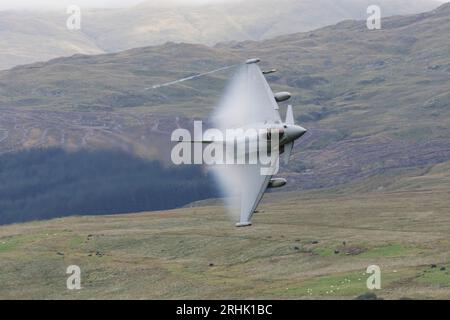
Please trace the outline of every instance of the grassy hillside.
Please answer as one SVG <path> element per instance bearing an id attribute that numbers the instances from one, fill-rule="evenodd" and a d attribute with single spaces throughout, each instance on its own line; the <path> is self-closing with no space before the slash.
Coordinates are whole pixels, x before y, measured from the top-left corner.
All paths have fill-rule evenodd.
<path id="1" fill-rule="evenodd" d="M 313 192 L 300 195 L 296 193 L 273 194 L 266 197 L 260 210 L 255 216 L 253 228 L 235 229 L 221 207 L 196 207 L 164 212 L 118 216 L 76 217 L 0 227 L 0 298 L 65 299 L 133 299 L 196 299 L 200 298 L 217 299 L 279 298 L 294 299 L 352 299 L 367 292 L 365 269 L 374 263 L 382 268 L 382 289 L 375 292 L 377 296 L 386 299 L 412 298 L 429 299 L 433 298 L 450 299 L 449 216 L 448 169 L 441 173 L 441 167 L 422 178 L 423 184 L 439 174 L 446 174 L 446 185 L 429 191 L 424 188 L 414 191 L 388 192 L 339 195 Z M 80 266 L 82 273 L 82 288 L 79 292 L 66 290 L 66 268 L 73 264 Z"/>
<path id="2" fill-rule="evenodd" d="M 153 1 L 134 7 L 123 9 L 93 9 L 82 8 L 82 29 L 78 31 L 67 30 L 66 21 L 68 16 L 64 10 L 49 12 L 5 11 L 0 13 L 0 36 L 3 41 L 0 44 L 0 69 L 10 68 L 17 65 L 47 60 L 53 58 L 75 54 L 94 54 L 104 52 L 112 52 L 151 45 L 158 45 L 170 41 L 196 43 L 212 45 L 218 42 L 237 40 L 259 40 L 290 33 L 310 30 L 332 24 L 345 19 L 361 19 L 366 17 L 366 9 L 372 2 L 365 0 L 321 0 L 317 1 L 303 0 L 284 0 L 275 2 L 266 0 L 247 0 L 243 3 L 226 3 L 196 6 L 157 4 Z M 427 11 L 438 6 L 439 2 L 434 0 L 384 0 L 378 2 L 383 9 L 383 15 L 407 14 Z"/>

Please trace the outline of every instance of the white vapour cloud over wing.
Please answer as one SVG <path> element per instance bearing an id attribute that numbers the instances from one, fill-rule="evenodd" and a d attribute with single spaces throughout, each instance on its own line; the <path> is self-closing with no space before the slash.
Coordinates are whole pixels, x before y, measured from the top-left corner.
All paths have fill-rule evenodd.
<path id="1" fill-rule="evenodd" d="M 281 119 L 279 115 L 273 93 L 257 64 L 252 64 L 248 65 L 244 65 L 238 72 L 232 81 L 218 107 L 218 111 L 214 117 L 215 126 L 221 129 L 225 129 L 248 126 L 253 124 L 262 123 L 281 123 Z"/>
<path id="2" fill-rule="evenodd" d="M 252 64 L 244 66 L 238 71 L 221 102 L 214 118 L 215 126 L 223 130 L 232 128 L 249 127 L 259 128 L 265 124 L 278 124 L 282 122 L 276 104 L 273 93 L 269 86 L 258 65 Z M 249 223 L 270 181 L 271 176 L 265 176 L 261 174 L 262 165 L 217 165 L 213 170 L 224 194 L 232 218 L 242 224 Z"/>
<path id="3" fill-rule="evenodd" d="M 229 212 L 234 221 L 238 221 L 242 224 L 249 223 L 253 215 L 267 188 L 272 176 L 261 175 L 261 165 L 229 165 L 227 166 L 216 166 L 214 169 L 214 173 L 219 181 L 226 200 L 226 204 Z"/>

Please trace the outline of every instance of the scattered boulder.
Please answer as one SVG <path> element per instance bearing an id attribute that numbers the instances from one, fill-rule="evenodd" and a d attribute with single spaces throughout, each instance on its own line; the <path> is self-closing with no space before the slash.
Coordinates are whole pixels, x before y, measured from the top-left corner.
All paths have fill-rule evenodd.
<path id="1" fill-rule="evenodd" d="M 368 292 L 368 293 L 363 294 L 355 298 L 355 300 L 380 300 L 375 293 L 371 292 Z"/>
<path id="2" fill-rule="evenodd" d="M 367 249 L 360 247 L 348 247 L 347 249 L 346 247 L 345 254 L 348 255 L 358 255 L 366 251 L 367 251 Z"/>
<path id="3" fill-rule="evenodd" d="M 433 66 L 428 66 L 428 69 L 431 70 L 439 70 L 441 67 L 441 65 L 431 65 Z"/>

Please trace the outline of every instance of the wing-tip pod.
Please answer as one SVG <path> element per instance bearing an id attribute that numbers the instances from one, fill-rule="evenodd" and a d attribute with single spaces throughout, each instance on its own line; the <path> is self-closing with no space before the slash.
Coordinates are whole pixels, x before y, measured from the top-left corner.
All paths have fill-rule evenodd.
<path id="1" fill-rule="evenodd" d="M 247 227 L 252 226 L 252 223 L 250 222 L 238 222 L 240 223 L 236 223 L 236 227 Z"/>
<path id="2" fill-rule="evenodd" d="M 261 60 L 258 58 L 251 58 L 253 59 L 249 59 L 244 63 L 249 64 L 255 64 L 260 62 Z"/>

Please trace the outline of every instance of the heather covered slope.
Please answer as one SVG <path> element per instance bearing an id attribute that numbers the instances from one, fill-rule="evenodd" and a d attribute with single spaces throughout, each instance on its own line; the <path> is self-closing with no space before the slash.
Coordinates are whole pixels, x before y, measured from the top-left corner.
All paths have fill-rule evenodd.
<path id="1" fill-rule="evenodd" d="M 383 19 L 383 30 L 368 31 L 364 22 L 349 21 L 311 32 L 294 34 L 260 42 L 251 41 L 218 45 L 212 48 L 199 45 L 170 43 L 162 46 L 135 49 L 115 54 L 92 56 L 75 56 L 16 68 L 0 73 L 0 105 L 3 109 L 1 148 L 3 152 L 38 146 L 62 146 L 70 148 L 118 148 L 147 157 L 168 161 L 170 132 L 178 127 L 191 128 L 193 118 L 208 119 L 233 70 L 168 87 L 147 90 L 150 86 L 240 62 L 255 55 L 263 59 L 262 68 L 278 67 L 279 72 L 268 77 L 273 89 L 292 91 L 297 121 L 309 129 L 309 133 L 297 146 L 294 158 L 286 174 L 294 180 L 290 187 L 306 189 L 330 187 L 376 175 L 396 176 L 409 172 L 414 175 L 427 170 L 430 165 L 450 160 L 450 102 L 449 98 L 450 46 L 446 30 L 450 29 L 450 5 L 443 5 L 437 10 L 423 14 Z M 388 187 L 384 185 L 373 185 L 375 189 Z"/>

